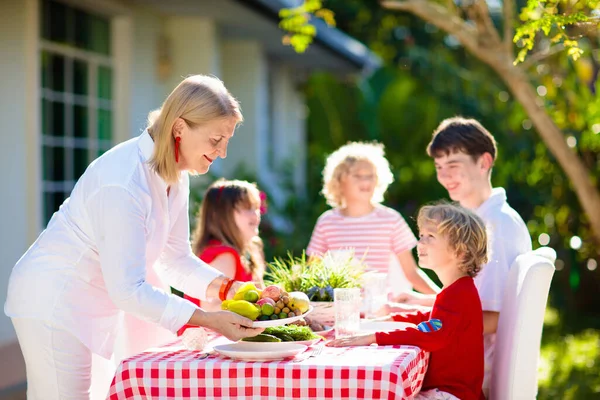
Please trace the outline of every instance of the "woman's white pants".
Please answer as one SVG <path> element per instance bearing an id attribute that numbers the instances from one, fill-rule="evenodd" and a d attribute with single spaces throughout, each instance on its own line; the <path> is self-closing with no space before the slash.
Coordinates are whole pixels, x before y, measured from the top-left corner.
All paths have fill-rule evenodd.
<path id="1" fill-rule="evenodd" d="M 75 337 L 65 330 L 56 327 L 50 322 L 35 319 L 17 318 L 12 318 L 26 366 L 27 384 L 27 400 L 89 400 L 91 396 L 92 352 Z M 114 365 L 110 362 L 94 355 L 95 373 L 102 373 L 110 378 L 114 372 Z M 104 381 L 101 388 L 97 388 L 99 397 L 105 398 L 111 381 L 107 385 Z"/>

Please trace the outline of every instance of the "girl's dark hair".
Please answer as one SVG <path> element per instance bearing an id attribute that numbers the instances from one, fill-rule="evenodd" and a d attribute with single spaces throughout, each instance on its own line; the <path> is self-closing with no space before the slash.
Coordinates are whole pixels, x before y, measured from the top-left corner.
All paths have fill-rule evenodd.
<path id="1" fill-rule="evenodd" d="M 192 249 L 198 256 L 208 247 L 210 240 L 216 240 L 235 249 L 240 255 L 244 266 L 248 272 L 261 277 L 264 267 L 263 245 L 259 237 L 255 237 L 250 244 L 244 242 L 235 221 L 234 213 L 236 209 L 260 208 L 261 202 L 260 193 L 256 185 L 245 181 L 220 179 L 211 184 L 205 193 L 200 209 L 196 218 L 196 228 L 193 235 Z"/>

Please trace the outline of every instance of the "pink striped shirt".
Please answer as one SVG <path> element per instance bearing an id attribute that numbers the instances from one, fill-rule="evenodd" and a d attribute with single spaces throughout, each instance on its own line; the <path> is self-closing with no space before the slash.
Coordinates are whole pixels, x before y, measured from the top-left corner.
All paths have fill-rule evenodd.
<path id="1" fill-rule="evenodd" d="M 367 215 L 360 217 L 348 217 L 341 214 L 337 208 L 327 211 L 320 216 L 313 231 L 311 239 L 306 254 L 320 256 L 331 250 L 342 250 L 353 249 L 355 257 L 363 259 L 369 270 L 373 270 L 387 273 L 391 255 L 402 253 L 415 247 L 418 241 L 402 216 L 397 211 L 382 205 L 377 205 L 374 211 Z"/>

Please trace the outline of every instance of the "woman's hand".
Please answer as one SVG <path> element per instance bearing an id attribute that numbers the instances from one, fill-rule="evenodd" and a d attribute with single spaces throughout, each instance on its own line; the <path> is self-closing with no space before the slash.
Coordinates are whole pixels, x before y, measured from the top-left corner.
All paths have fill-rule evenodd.
<path id="1" fill-rule="evenodd" d="M 375 334 L 367 334 L 365 335 L 361 335 L 349 337 L 342 338 L 334 340 L 327 343 L 327 346 L 334 347 L 338 347 L 361 346 L 367 346 L 371 344 L 376 343 L 376 338 Z"/>
<path id="2" fill-rule="evenodd" d="M 251 328 L 253 321 L 242 316 L 229 311 L 206 312 L 198 308 L 190 320 L 190 324 L 193 325 L 202 326 L 213 330 L 233 341 L 236 341 L 243 338 L 255 336 L 263 332 L 264 328 Z"/>

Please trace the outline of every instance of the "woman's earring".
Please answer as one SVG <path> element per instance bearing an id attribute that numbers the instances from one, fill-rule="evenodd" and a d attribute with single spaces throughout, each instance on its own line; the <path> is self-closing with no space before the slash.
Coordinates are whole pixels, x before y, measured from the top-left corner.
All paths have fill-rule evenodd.
<path id="1" fill-rule="evenodd" d="M 175 158 L 177 164 L 179 161 L 179 150 L 181 139 L 181 137 L 176 137 L 175 140 Z"/>

